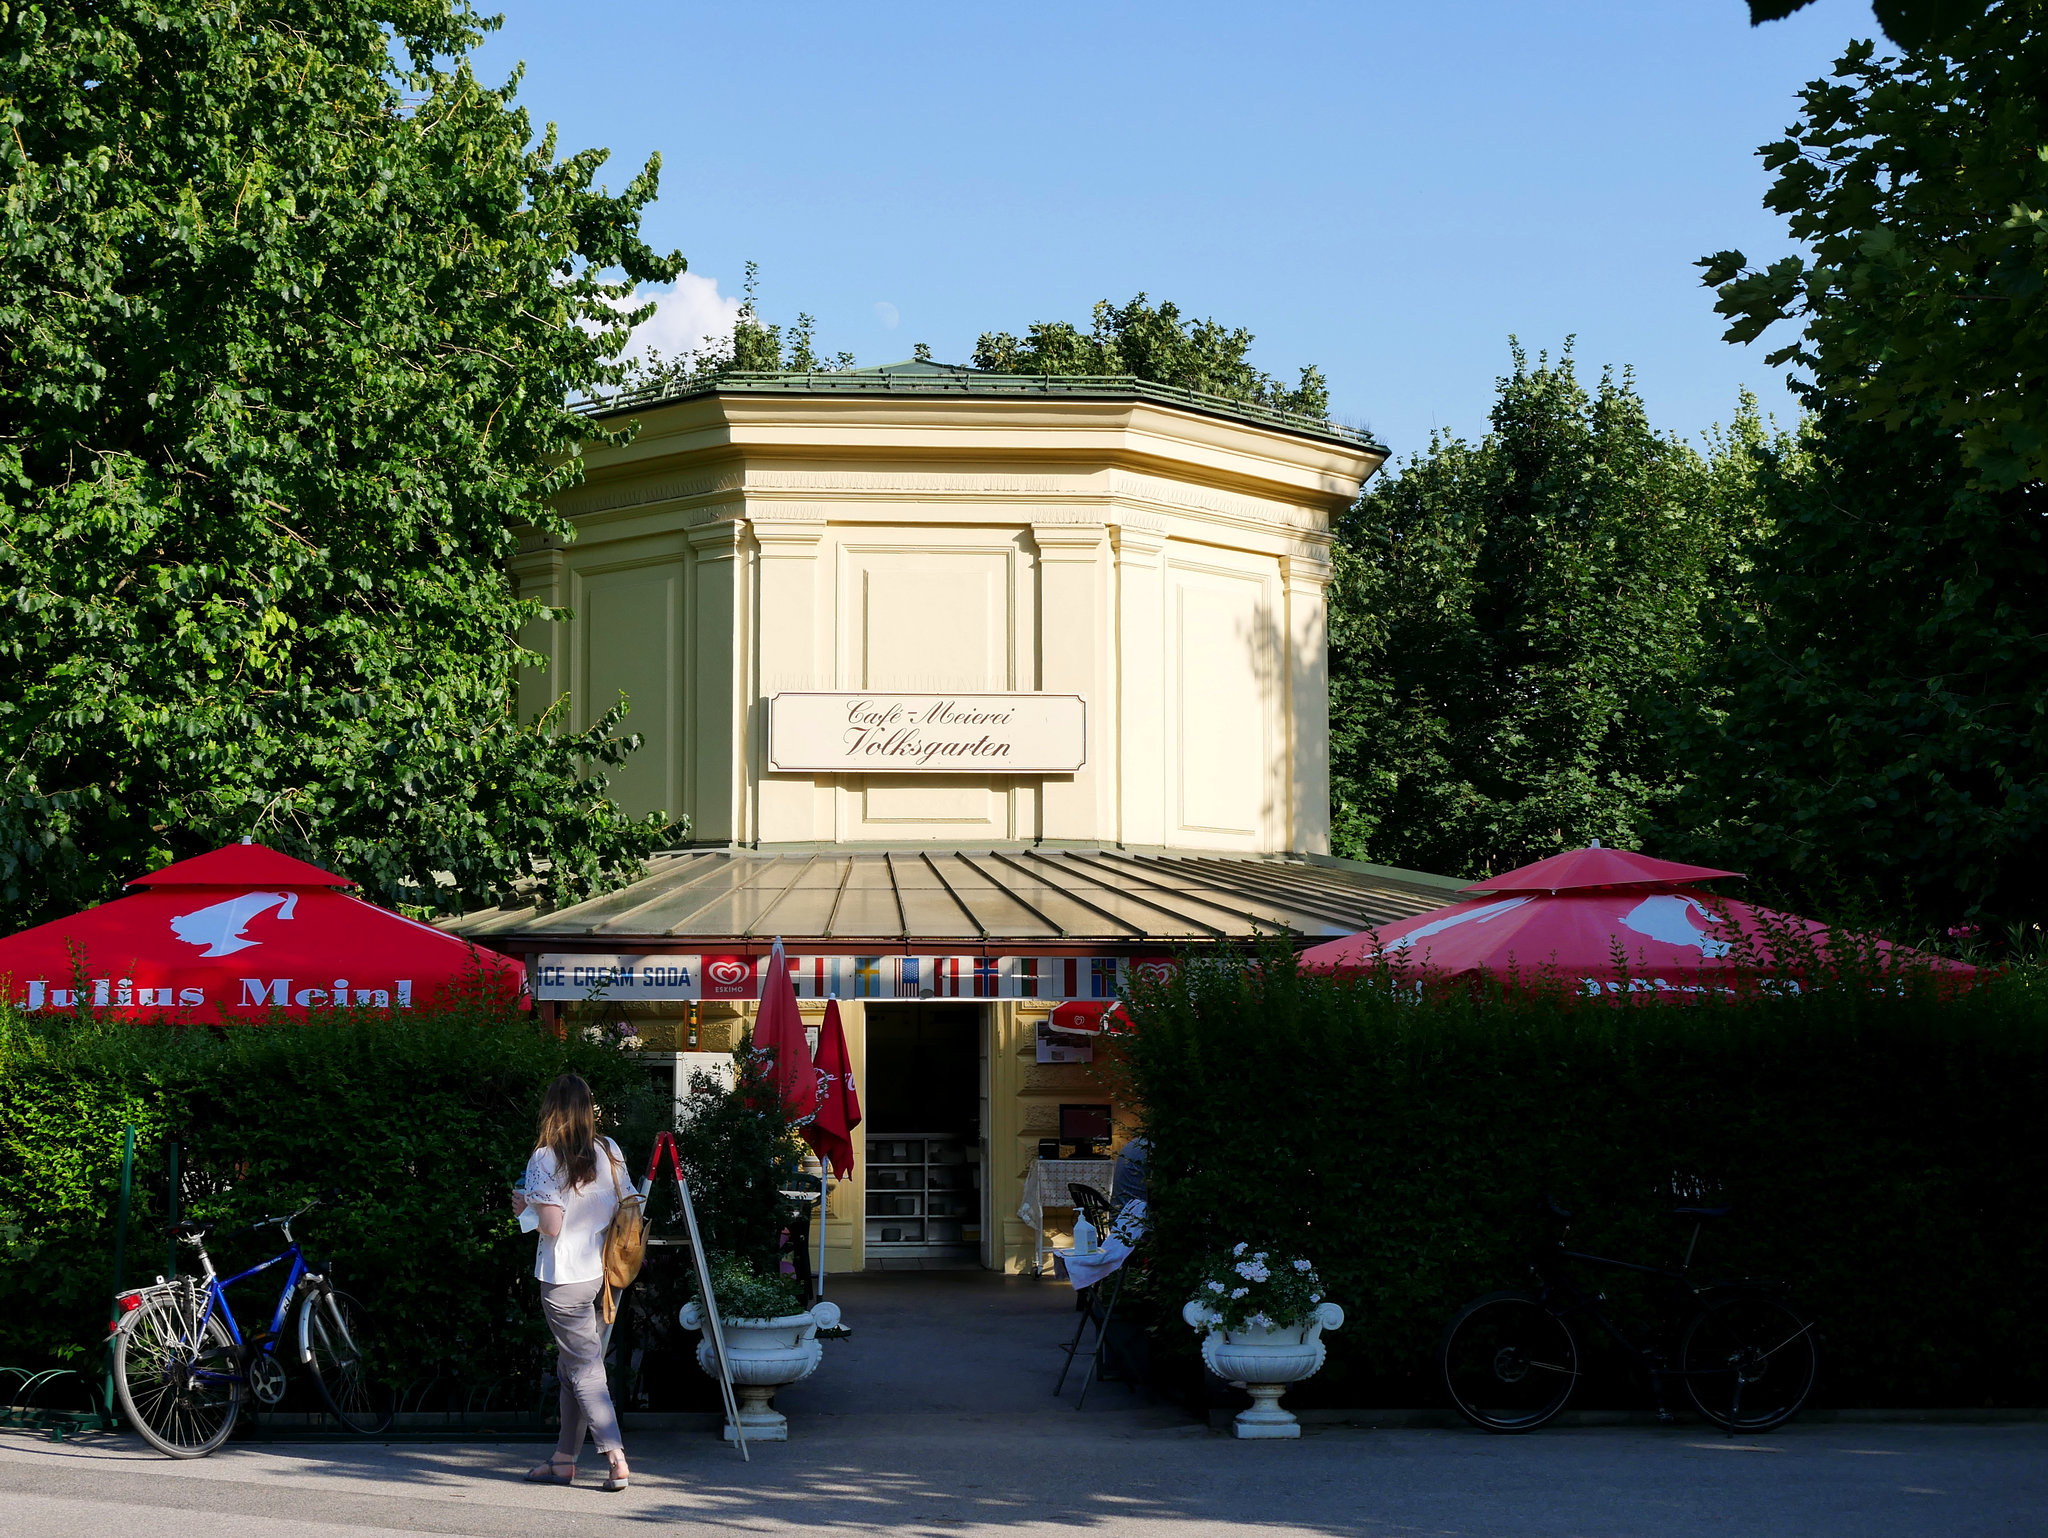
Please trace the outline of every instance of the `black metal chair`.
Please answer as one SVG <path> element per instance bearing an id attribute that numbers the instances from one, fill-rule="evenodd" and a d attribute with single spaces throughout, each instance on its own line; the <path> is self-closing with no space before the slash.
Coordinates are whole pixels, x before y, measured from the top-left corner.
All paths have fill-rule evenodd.
<path id="1" fill-rule="evenodd" d="M 1106 1235 L 1114 1215 L 1109 1199 L 1093 1186 L 1082 1183 L 1069 1183 L 1068 1189 L 1075 1208 L 1084 1215 L 1096 1230 L 1099 1237 Z"/>

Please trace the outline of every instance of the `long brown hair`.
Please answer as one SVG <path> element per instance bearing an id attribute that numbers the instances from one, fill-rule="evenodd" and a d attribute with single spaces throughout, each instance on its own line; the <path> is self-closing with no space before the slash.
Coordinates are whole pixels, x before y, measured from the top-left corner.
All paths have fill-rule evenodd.
<path id="1" fill-rule="evenodd" d="M 572 1188 L 581 1188 L 595 1178 L 596 1170 L 594 1099 L 586 1080 L 572 1072 L 556 1078 L 544 1094 L 540 1115 L 536 1148 L 546 1147 L 553 1155 L 558 1175 Z"/>

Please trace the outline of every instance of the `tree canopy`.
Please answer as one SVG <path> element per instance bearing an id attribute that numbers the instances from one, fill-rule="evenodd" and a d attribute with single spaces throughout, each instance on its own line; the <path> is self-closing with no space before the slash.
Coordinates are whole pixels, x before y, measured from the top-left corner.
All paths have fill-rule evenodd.
<path id="1" fill-rule="evenodd" d="M 1591 391 L 1579 382 L 1571 354 L 1531 363 L 1518 346 L 1492 412 L 1492 431 L 1478 445 L 1443 436 L 1366 491 L 1337 529 L 1330 605 L 1333 844 L 1344 855 L 1477 877 L 1596 839 L 1637 848 L 1689 776 L 1675 728 L 1714 709 L 1713 659 L 1721 611 L 1732 603 L 1758 517 L 1754 465 L 1768 438 L 1750 400 L 1708 457 L 1653 429 L 1630 377 L 1606 373 Z"/>
<path id="2" fill-rule="evenodd" d="M 2038 4 L 1995 4 L 1945 30 L 1940 42 L 1881 59 L 1869 43 L 1852 44 L 1829 78 L 1809 84 L 1790 135 L 1761 151 L 1777 175 L 1767 200 L 1809 250 L 1752 270 L 1740 251 L 1702 261 L 1735 341 L 1748 341 L 1782 319 L 1803 322 L 1800 338 L 1771 355 L 1800 369 L 1793 383 L 1810 413 L 1808 462 L 1768 474 L 1774 533 L 1761 553 L 1755 610 L 1735 632 L 1726 729 L 1710 747 L 1694 816 L 1726 853 L 1800 884 L 1845 879 L 1929 917 L 2026 919 L 2041 912 L 2037 873 L 2048 850 L 2048 407 L 2048 47 Z"/>
<path id="3" fill-rule="evenodd" d="M 164 860 L 247 834 L 341 869 L 385 899 L 446 908 L 492 901 L 519 887 L 570 897 L 663 840 L 661 818 L 631 823 L 605 797 L 601 767 L 629 750 L 616 709 L 576 736 L 512 716 L 519 627 L 547 611 L 515 599 L 505 568 L 521 528 L 564 532 L 546 498 L 577 478 L 581 442 L 602 436 L 564 402 L 617 381 L 634 284 L 671 279 L 683 266 L 637 234 L 659 167 L 653 159 L 616 195 L 594 184 L 604 151 L 558 157 L 552 129 L 537 142 L 512 90 L 481 85 L 465 58 L 488 25 L 461 0 L 57 0 L 0 9 L 0 158 L 6 185 L 0 268 L 0 574 L 14 619 L 0 638 L 0 906 L 14 923 L 53 916 Z"/>

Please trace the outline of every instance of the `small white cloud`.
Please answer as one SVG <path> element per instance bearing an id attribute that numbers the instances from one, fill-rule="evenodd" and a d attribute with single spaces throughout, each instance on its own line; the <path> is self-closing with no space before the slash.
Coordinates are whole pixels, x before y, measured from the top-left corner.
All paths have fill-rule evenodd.
<path id="1" fill-rule="evenodd" d="M 654 314 L 636 328 L 625 356 L 640 357 L 655 349 L 668 359 L 722 350 L 732 335 L 741 306 L 740 299 L 719 294 L 717 279 L 686 273 L 680 276 L 671 290 L 641 292 L 623 306 L 632 309 L 651 302 L 656 306 Z"/>
<path id="2" fill-rule="evenodd" d="M 894 330 L 900 321 L 900 313 L 897 306 L 887 301 L 877 301 L 873 306 L 873 310 L 885 329 Z"/>

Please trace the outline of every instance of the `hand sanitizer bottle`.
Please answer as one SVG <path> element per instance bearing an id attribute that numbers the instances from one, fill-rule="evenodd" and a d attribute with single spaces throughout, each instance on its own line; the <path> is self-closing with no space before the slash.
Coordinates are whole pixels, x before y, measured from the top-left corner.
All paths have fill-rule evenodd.
<path id="1" fill-rule="evenodd" d="M 1077 1215 L 1073 1230 L 1073 1249 L 1080 1254 L 1094 1253 L 1098 1246 L 1098 1233 L 1084 1213 Z"/>

